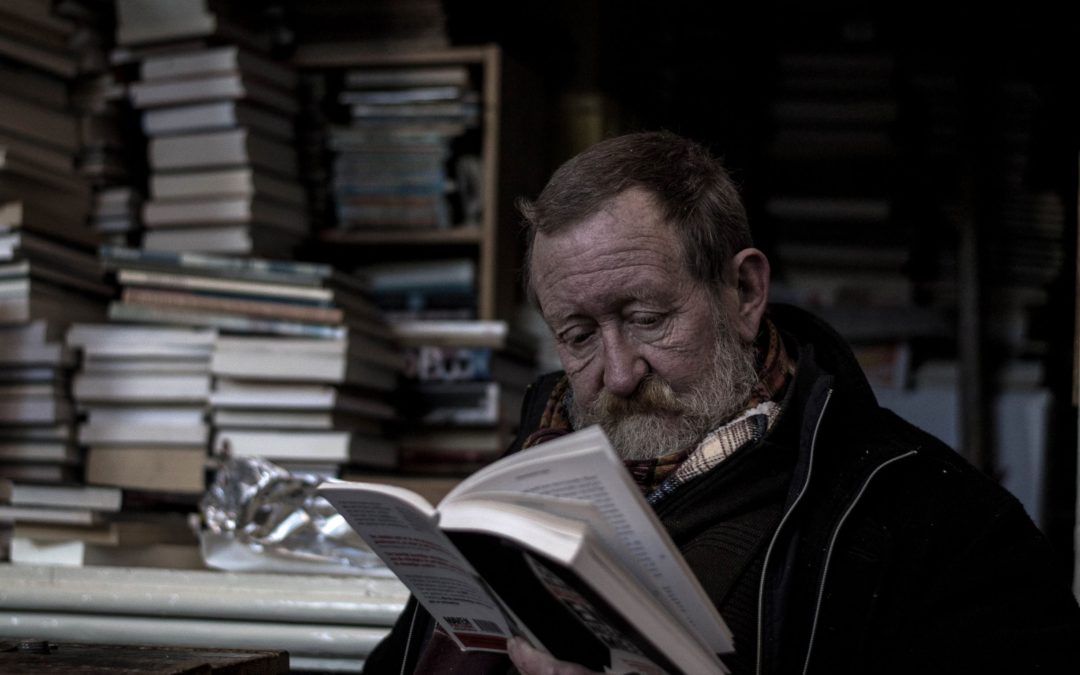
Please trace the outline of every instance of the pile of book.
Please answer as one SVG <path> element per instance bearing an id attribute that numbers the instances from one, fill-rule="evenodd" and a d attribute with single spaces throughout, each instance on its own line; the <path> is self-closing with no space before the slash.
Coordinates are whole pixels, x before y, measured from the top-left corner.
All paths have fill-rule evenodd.
<path id="1" fill-rule="evenodd" d="M 396 321 L 393 328 L 407 351 L 406 376 L 400 394 L 402 416 L 410 422 L 409 427 L 398 439 L 401 471 L 409 473 L 440 473 L 465 475 L 497 458 L 505 451 L 515 430 L 524 391 L 536 376 L 533 344 L 502 321 Z"/>
<path id="2" fill-rule="evenodd" d="M 195 536 L 187 521 L 206 485 L 207 430 L 204 420 L 209 391 L 209 361 L 214 331 L 75 322 L 64 336 L 65 350 L 78 365 L 70 386 L 74 405 L 69 410 L 70 425 L 77 429 L 61 447 L 83 463 L 83 471 L 63 476 L 66 484 L 50 489 L 25 487 L 12 493 L 11 506 L 25 507 L 15 511 L 11 558 L 13 562 L 76 565 L 133 565 L 197 567 L 202 565 Z"/>
<path id="3" fill-rule="evenodd" d="M 115 185 L 128 186 L 140 181 L 135 178 L 142 170 L 141 162 L 132 163 L 131 159 L 141 153 L 141 139 L 132 136 L 133 127 L 124 84 L 116 75 L 108 57 L 112 47 L 115 18 L 113 3 L 56 3 L 59 10 L 69 13 L 76 24 L 79 59 L 79 73 L 71 88 L 71 102 L 77 116 L 81 148 L 77 160 L 78 171 L 98 190 Z"/>
<path id="4" fill-rule="evenodd" d="M 49 485 L 0 480 L 0 517 L 14 521 L 10 547 L 10 560 L 15 564 L 137 566 L 164 566 L 196 569 L 202 566 L 195 533 L 179 514 L 156 513 L 133 517 L 122 512 L 123 491 L 115 486 Z"/>
<path id="5" fill-rule="evenodd" d="M 129 85 L 131 104 L 142 112 L 142 129 L 148 137 L 147 155 L 150 171 L 149 200 L 143 205 L 144 247 L 157 250 L 214 252 L 288 257 L 309 231 L 305 193 L 298 180 L 297 155 L 294 145 L 294 118 L 299 109 L 294 70 L 259 49 L 259 41 L 227 41 L 226 17 L 198 8 L 198 3 L 122 2 L 118 4 L 117 43 L 138 66 L 138 79 Z"/>
<path id="6" fill-rule="evenodd" d="M 218 331 L 208 354 L 207 389 L 213 433 L 211 444 L 215 451 L 259 455 L 290 468 L 333 474 L 343 464 L 395 466 L 396 450 L 383 436 L 383 423 L 396 415 L 389 401 L 404 359 L 381 314 L 369 298 L 363 280 L 321 264 L 230 257 L 191 253 L 176 254 L 105 246 L 102 253 L 106 266 L 115 273 L 122 295 L 108 307 L 111 320 L 122 322 L 209 328 Z"/>
<path id="7" fill-rule="evenodd" d="M 139 131 L 137 116 L 128 99 L 127 83 L 135 69 L 110 60 L 109 55 L 113 53 L 115 10 L 113 3 L 95 3 L 79 16 L 85 55 L 84 66 L 72 88 L 72 103 L 78 115 L 81 148 L 77 163 L 79 171 L 93 186 L 93 200 L 89 223 L 100 235 L 103 242 L 124 245 L 136 240 L 141 234 L 141 210 L 145 195 L 145 140 Z"/>
<path id="8" fill-rule="evenodd" d="M 80 69 L 80 55 L 71 45 L 76 35 L 76 23 L 53 14 L 49 2 L 17 2 L 0 6 L 0 77 L 4 84 L 0 97 L 0 477 L 51 482 L 78 479 L 79 458 L 73 443 L 74 414 L 69 389 L 73 359 L 62 343 L 63 331 L 72 320 L 101 318 L 112 289 L 105 281 L 95 254 L 98 239 L 85 223 L 91 200 L 90 186 L 75 171 L 75 158 L 80 148 L 76 117 L 71 108 L 67 89 Z"/>
<path id="9" fill-rule="evenodd" d="M 188 509 L 205 488 L 209 430 L 205 420 L 210 394 L 210 358 L 217 331 L 210 329 L 110 324 L 74 324 L 65 338 L 69 347 L 81 353 L 81 363 L 73 381 L 73 395 L 81 417 L 77 437 L 86 454 L 85 482 L 168 496 L 170 501 Z"/>
<path id="10" fill-rule="evenodd" d="M 447 258 L 439 260 L 406 260 L 365 265 L 361 271 L 369 281 L 373 301 L 379 306 L 389 321 L 430 319 L 435 320 L 458 319 L 462 320 L 477 318 L 476 262 L 469 258 Z"/>
<path id="11" fill-rule="evenodd" d="M 23 0 L 6 4 L 2 10 L 4 32 L 0 39 L 0 73 L 5 84 L 3 96 L 14 98 L 4 103 L 6 115 L 11 115 L 13 124 L 8 127 L 16 136 L 13 141 L 32 140 L 43 145 L 34 149 L 35 160 L 63 174 L 69 174 L 73 166 L 94 192 L 112 185 L 131 183 L 129 138 L 125 137 L 123 109 L 124 87 L 114 79 L 106 57 L 111 39 L 113 16 L 111 3 L 76 1 L 56 3 L 45 0 Z M 106 207 L 98 218 L 98 205 L 95 199 L 93 225 L 102 232 L 120 232 L 124 225 L 116 219 L 116 206 Z M 23 150 L 17 143 L 15 151 Z"/>
<path id="12" fill-rule="evenodd" d="M 141 215 L 144 195 L 132 185 L 117 184 L 103 186 L 95 191 L 90 219 L 91 226 L 99 233 L 103 244 L 122 246 L 128 245 L 141 234 Z"/>
<path id="13" fill-rule="evenodd" d="M 323 477 L 338 476 L 343 466 L 392 468 L 398 465 L 397 448 L 386 436 L 385 424 L 396 417 L 395 408 L 385 399 L 396 384 L 401 355 L 389 346 L 367 336 L 356 334 L 335 339 L 221 336 L 216 344 L 213 357 L 213 372 L 216 379 L 212 402 L 215 452 L 261 456 L 295 473 L 312 473 Z"/>
<path id="14" fill-rule="evenodd" d="M 954 330 L 947 312 L 921 303 L 915 270 L 920 264 L 914 234 L 917 222 L 895 209 L 901 195 L 897 192 L 899 93 L 895 85 L 896 59 L 887 47 L 869 41 L 846 50 L 794 45 L 779 56 L 779 90 L 771 108 L 776 131 L 769 153 L 773 184 L 765 204 L 765 216 L 776 234 L 774 300 L 800 305 L 822 315 L 857 348 L 857 353 L 882 386 L 905 386 L 910 341 L 947 340 Z"/>
<path id="15" fill-rule="evenodd" d="M 50 329 L 56 331 L 56 325 L 40 320 L 23 324 L 0 326 L 0 477 L 54 483 L 78 479 L 81 460 L 74 441 L 74 409 L 70 397 L 69 386 L 74 360 L 62 342 L 62 336 L 50 335 Z"/>
<path id="16" fill-rule="evenodd" d="M 343 85 L 336 102 L 348 109 L 350 124 L 331 128 L 328 141 L 332 152 L 332 189 L 338 229 L 390 228 L 421 229 L 446 228 L 464 223 L 474 224 L 479 220 L 478 161 L 474 153 L 456 151 L 467 144 L 461 138 L 479 126 L 480 106 L 467 66 L 445 66 L 348 69 L 343 76 Z"/>

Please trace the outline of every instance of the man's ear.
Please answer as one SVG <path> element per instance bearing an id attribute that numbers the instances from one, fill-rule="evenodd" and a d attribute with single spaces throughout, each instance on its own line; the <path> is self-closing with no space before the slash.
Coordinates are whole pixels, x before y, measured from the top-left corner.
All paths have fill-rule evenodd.
<path id="1" fill-rule="evenodd" d="M 732 269 L 737 276 L 736 285 L 737 296 L 736 321 L 739 334 L 747 343 L 753 341 L 756 337 L 768 303 L 770 268 L 769 262 L 763 252 L 755 248 L 746 248 L 737 253 L 732 259 Z"/>

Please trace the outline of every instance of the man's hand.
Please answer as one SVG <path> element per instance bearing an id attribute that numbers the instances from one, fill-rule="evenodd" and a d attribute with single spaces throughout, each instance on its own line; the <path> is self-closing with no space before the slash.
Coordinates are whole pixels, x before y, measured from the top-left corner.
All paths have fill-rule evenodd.
<path id="1" fill-rule="evenodd" d="M 522 638 L 515 637 L 508 640 L 508 652 L 513 663 L 522 675 L 599 675 L 594 672 L 579 665 L 557 660 L 550 656 L 535 649 Z"/>

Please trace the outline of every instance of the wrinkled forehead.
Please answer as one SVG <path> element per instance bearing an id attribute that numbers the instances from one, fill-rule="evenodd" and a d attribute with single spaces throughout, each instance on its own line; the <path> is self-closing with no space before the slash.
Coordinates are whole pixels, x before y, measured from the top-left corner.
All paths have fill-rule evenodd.
<path id="1" fill-rule="evenodd" d="M 679 241 L 673 228 L 666 222 L 647 194 L 639 191 L 629 191 L 605 203 L 590 215 L 556 230 L 538 232 L 533 242 L 531 260 L 534 276 L 544 276 L 557 273 L 560 268 L 570 268 L 580 265 L 598 267 L 616 267 L 623 258 L 629 263 L 652 262 L 665 265 L 673 274 L 684 268 Z"/>

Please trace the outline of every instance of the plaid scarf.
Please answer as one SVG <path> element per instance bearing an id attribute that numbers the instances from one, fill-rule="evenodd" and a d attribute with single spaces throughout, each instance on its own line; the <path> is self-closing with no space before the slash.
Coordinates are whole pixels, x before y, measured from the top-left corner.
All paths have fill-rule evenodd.
<path id="1" fill-rule="evenodd" d="M 796 363 L 788 354 L 778 331 L 772 321 L 766 317 L 755 341 L 756 369 L 759 377 L 742 412 L 723 423 L 694 447 L 659 457 L 645 460 L 625 460 L 625 464 L 639 486 L 652 503 L 656 503 L 688 481 L 709 471 L 740 448 L 765 436 L 780 414 L 780 402 L 794 376 Z M 537 429 L 526 440 L 523 447 L 529 448 L 568 433 L 572 430 L 568 410 L 571 391 L 568 378 L 564 376 L 556 385 L 549 398 Z"/>

